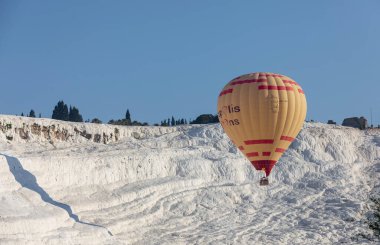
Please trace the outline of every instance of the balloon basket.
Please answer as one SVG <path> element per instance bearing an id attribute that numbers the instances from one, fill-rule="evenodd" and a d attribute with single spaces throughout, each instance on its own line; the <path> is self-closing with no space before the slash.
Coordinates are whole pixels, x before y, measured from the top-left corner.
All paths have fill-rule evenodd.
<path id="1" fill-rule="evenodd" d="M 262 177 L 260 180 L 260 186 L 265 186 L 269 185 L 269 181 L 268 177 Z"/>

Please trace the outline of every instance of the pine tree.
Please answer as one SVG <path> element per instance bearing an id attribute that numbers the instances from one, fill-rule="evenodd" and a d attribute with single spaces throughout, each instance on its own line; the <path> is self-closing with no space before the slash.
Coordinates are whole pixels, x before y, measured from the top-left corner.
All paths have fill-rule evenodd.
<path id="1" fill-rule="evenodd" d="M 125 119 L 126 119 L 130 121 L 131 121 L 131 116 L 128 108 L 126 114 Z"/>
<path id="2" fill-rule="evenodd" d="M 175 126 L 175 120 L 173 116 L 172 117 L 171 122 L 171 126 Z"/>
<path id="3" fill-rule="evenodd" d="M 39 113 L 39 118 L 41 118 L 41 113 Z"/>
<path id="4" fill-rule="evenodd" d="M 32 117 L 35 118 L 36 116 L 35 115 L 35 111 L 32 109 L 29 114 L 28 117 Z"/>
<path id="5" fill-rule="evenodd" d="M 53 119 L 68 121 L 69 119 L 69 113 L 67 105 L 62 101 L 59 101 L 55 107 L 53 111 L 52 118 Z"/>
<path id="6" fill-rule="evenodd" d="M 125 115 L 125 119 L 122 120 L 122 125 L 131 125 L 133 124 L 131 118 L 131 116 L 128 108 Z"/>
<path id="7" fill-rule="evenodd" d="M 78 109 L 75 106 L 71 107 L 70 105 L 69 117 L 69 121 L 76 122 L 83 122 L 83 119 L 81 114 L 80 114 Z"/>
<path id="8" fill-rule="evenodd" d="M 21 116 L 24 116 L 23 112 L 22 114 L 21 112 Z"/>

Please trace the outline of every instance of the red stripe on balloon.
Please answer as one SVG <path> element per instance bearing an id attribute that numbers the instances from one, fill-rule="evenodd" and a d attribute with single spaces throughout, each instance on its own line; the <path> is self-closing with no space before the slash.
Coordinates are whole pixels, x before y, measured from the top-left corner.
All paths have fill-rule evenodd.
<path id="1" fill-rule="evenodd" d="M 223 91 L 218 95 L 220 96 L 234 92 L 233 91 L 233 89 L 228 89 Z"/>
<path id="2" fill-rule="evenodd" d="M 295 82 L 290 80 L 282 80 L 284 84 L 285 83 L 287 84 L 298 85 L 299 87 L 298 83 Z"/>
<path id="3" fill-rule="evenodd" d="M 272 139 L 261 139 L 257 140 L 248 140 L 243 142 L 247 145 L 258 144 L 273 144 L 274 142 L 274 140 Z"/>
<path id="4" fill-rule="evenodd" d="M 298 89 L 298 92 L 302 94 L 304 94 L 304 91 L 300 89 Z"/>
<path id="5" fill-rule="evenodd" d="M 237 147 L 240 149 L 238 150 L 244 150 L 244 147 L 242 146 Z"/>
<path id="6" fill-rule="evenodd" d="M 294 139 L 293 137 L 285 136 L 281 136 L 280 140 L 283 140 L 292 142 Z"/>
<path id="7" fill-rule="evenodd" d="M 271 154 L 271 152 L 262 152 L 262 156 L 270 156 Z"/>
<path id="8" fill-rule="evenodd" d="M 281 148 L 277 148 L 276 147 L 275 152 L 280 152 L 281 153 L 285 152 L 285 149 Z"/>
<path id="9" fill-rule="evenodd" d="M 249 157 L 255 157 L 259 156 L 259 153 L 257 152 L 249 152 L 251 153 L 247 153 L 246 156 Z"/>

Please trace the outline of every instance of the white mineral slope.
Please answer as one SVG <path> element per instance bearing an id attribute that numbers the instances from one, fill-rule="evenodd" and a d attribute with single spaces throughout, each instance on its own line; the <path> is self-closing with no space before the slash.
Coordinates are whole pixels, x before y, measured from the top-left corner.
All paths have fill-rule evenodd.
<path id="1" fill-rule="evenodd" d="M 78 123 L 0 115 L 0 244 L 249 244 L 305 244 L 376 243 L 375 238 L 368 239 L 363 236 L 371 237 L 372 232 L 365 221 L 369 206 L 369 195 L 379 187 L 380 171 L 380 131 L 365 131 L 317 123 L 307 123 L 295 141 L 272 171 L 269 187 L 258 187 L 259 174 L 230 142 L 218 124 L 169 127 L 131 127 Z"/>

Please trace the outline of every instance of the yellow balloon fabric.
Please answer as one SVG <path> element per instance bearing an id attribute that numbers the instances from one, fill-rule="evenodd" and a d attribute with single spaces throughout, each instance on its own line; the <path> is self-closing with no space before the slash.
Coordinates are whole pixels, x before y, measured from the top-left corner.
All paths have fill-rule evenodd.
<path id="1" fill-rule="evenodd" d="M 257 170 L 264 170 L 268 177 L 273 167 L 298 134 L 302 127 L 306 116 L 307 104 L 304 92 L 298 83 L 289 77 L 278 74 L 261 72 L 248 74 L 235 78 L 226 85 L 221 92 L 218 98 L 218 115 L 221 125 L 228 136 L 239 149 L 250 161 Z"/>

